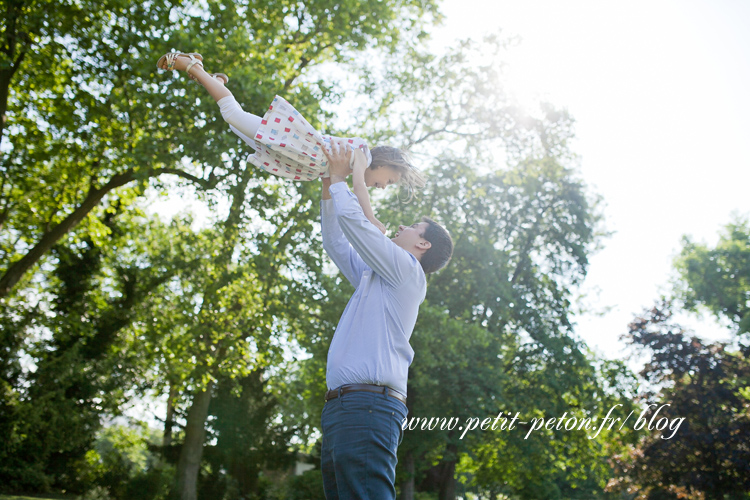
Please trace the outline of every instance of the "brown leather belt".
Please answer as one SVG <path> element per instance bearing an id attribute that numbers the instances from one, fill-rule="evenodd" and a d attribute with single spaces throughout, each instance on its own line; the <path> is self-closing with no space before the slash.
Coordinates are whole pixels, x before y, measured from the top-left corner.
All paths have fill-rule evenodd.
<path id="1" fill-rule="evenodd" d="M 387 395 L 392 397 L 406 404 L 406 396 L 388 387 L 366 384 L 347 384 L 349 385 L 344 385 L 339 388 L 330 390 L 326 392 L 325 397 L 326 402 L 348 393 L 361 391 L 384 394 L 387 390 Z"/>

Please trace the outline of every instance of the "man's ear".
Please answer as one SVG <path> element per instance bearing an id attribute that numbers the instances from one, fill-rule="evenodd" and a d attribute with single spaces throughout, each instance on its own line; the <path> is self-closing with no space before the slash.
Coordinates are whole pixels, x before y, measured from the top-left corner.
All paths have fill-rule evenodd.
<path id="1" fill-rule="evenodd" d="M 422 239 L 421 241 L 417 243 L 417 248 L 423 251 L 427 251 L 431 246 L 431 242 L 427 240 Z"/>

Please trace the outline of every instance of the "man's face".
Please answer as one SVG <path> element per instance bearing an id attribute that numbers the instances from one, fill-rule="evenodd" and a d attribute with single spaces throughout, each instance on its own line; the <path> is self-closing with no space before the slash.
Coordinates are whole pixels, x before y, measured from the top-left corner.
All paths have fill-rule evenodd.
<path id="1" fill-rule="evenodd" d="M 376 168 L 367 168 L 365 171 L 365 182 L 367 187 L 374 187 L 383 189 L 389 185 L 397 183 L 400 179 L 400 173 L 392 167 L 388 166 L 381 166 Z"/>
<path id="2" fill-rule="evenodd" d="M 410 250 L 420 243 L 425 241 L 424 236 L 429 224 L 426 222 L 419 222 L 408 226 L 400 225 L 396 234 L 392 241 L 402 248 Z"/>

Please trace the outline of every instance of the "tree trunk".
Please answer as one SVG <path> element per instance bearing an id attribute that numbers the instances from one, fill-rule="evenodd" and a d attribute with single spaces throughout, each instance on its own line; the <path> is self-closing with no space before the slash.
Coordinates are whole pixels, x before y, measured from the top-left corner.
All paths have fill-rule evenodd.
<path id="1" fill-rule="evenodd" d="M 163 448 L 166 450 L 172 443 L 172 432 L 174 423 L 175 403 L 178 393 L 176 385 L 170 382 L 168 399 L 167 404 L 167 408 L 163 438 Z"/>
<path id="2" fill-rule="evenodd" d="M 401 489 L 400 500 L 414 500 L 415 488 L 415 468 L 413 452 L 410 450 L 405 453 L 404 460 L 404 468 L 407 475 L 406 480 L 401 483 Z"/>
<path id="3" fill-rule="evenodd" d="M 2 51 L 6 59 L 0 71 L 0 145 L 2 143 L 7 117 L 8 98 L 13 77 L 21 65 L 31 45 L 29 34 L 18 27 L 18 19 L 29 5 L 21 2 L 8 2 L 4 14 L 4 41 Z"/>
<path id="4" fill-rule="evenodd" d="M 4 137 L 4 131 L 7 120 L 7 104 L 8 100 L 10 83 L 14 72 L 13 68 L 0 70 L 0 144 L 2 144 L 2 140 Z"/>
<path id="5" fill-rule="evenodd" d="M 213 383 L 209 383 L 205 391 L 195 394 L 191 407 L 188 412 L 185 433 L 185 439 L 180 454 L 177 471 L 177 494 L 181 500 L 197 500 L 197 483 L 205 437 L 205 423 L 207 418 Z"/>
<path id="6" fill-rule="evenodd" d="M 448 444 L 446 456 L 452 458 L 441 465 L 443 465 L 440 476 L 440 479 L 438 500 L 456 500 L 456 492 L 455 469 L 457 461 L 457 447 L 453 444 Z"/>

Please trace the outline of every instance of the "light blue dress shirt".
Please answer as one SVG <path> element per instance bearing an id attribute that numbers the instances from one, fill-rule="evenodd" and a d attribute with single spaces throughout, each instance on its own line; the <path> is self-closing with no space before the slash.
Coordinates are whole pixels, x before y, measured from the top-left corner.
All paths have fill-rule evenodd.
<path id="1" fill-rule="evenodd" d="M 407 395 L 408 369 L 415 355 L 409 343 L 417 318 L 419 306 L 424 300 L 426 292 L 426 278 L 419 261 L 410 253 L 397 245 L 379 231 L 364 215 L 356 197 L 343 182 L 330 186 L 331 200 L 321 200 L 321 222 L 324 249 L 344 275 L 356 289 L 342 314 L 329 349 L 327 363 L 327 385 L 330 390 L 342 385 L 358 383 L 387 386 Z"/>

